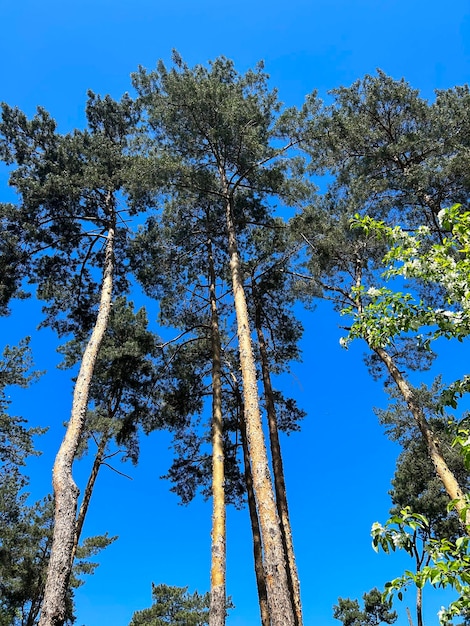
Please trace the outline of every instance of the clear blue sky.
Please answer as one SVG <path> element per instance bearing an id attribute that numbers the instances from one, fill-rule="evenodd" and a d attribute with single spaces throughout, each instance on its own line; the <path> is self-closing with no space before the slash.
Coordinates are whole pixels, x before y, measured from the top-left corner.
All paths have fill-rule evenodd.
<path id="1" fill-rule="evenodd" d="M 470 72 L 470 7 L 467 0 L 445 3 L 429 0 L 293 0 L 289 2 L 242 0 L 236 3 L 178 0 L 166 3 L 156 0 L 72 0 L 68 3 L 51 0 L 2 0 L 0 51 L 0 99 L 32 114 L 37 104 L 49 109 L 63 131 L 83 126 L 86 89 L 118 97 L 130 88 L 129 74 L 140 64 L 151 69 L 159 58 L 169 61 L 172 47 L 178 49 L 188 64 L 203 63 L 222 54 L 233 59 L 241 72 L 263 59 L 282 100 L 290 105 L 301 105 L 305 95 L 315 89 L 325 98 L 328 89 L 349 83 L 379 68 L 396 78 L 404 77 L 430 99 L 434 90 L 468 82 Z M 303 317 L 307 327 L 303 343 L 304 359 L 282 383 L 308 412 L 301 434 L 294 434 L 283 442 L 294 537 L 300 574 L 306 626 L 335 624 L 331 608 L 339 596 L 356 597 L 400 573 L 403 564 L 391 557 L 377 556 L 370 548 L 370 525 L 388 518 L 388 491 L 398 449 L 384 438 L 371 407 L 386 405 L 380 384 L 372 383 L 362 362 L 362 345 L 355 345 L 347 352 L 339 348 L 338 318 L 322 306 Z M 104 469 L 98 480 L 84 534 L 95 534 L 107 531 L 121 538 L 102 555 L 98 570 L 77 593 L 78 626 L 128 626 L 133 611 L 150 605 L 150 582 L 180 585 L 204 591 L 209 588 L 211 504 L 198 502 L 183 509 L 159 477 L 168 468 L 168 437 L 158 433 L 143 442 L 140 467 L 120 467 L 132 476 L 132 482 Z M 53 334 L 43 331 L 34 337 L 33 347 L 38 366 L 51 372 L 27 393 L 15 394 L 15 409 L 36 424 L 49 425 L 50 430 L 40 443 L 46 454 L 30 463 L 33 494 L 39 496 L 50 490 L 50 469 L 70 411 L 71 395 L 70 373 L 54 371 L 56 342 Z M 230 626 L 254 626 L 259 623 L 247 512 L 228 512 L 228 589 L 236 606 L 229 619 Z M 11 318 L 1 322 L 2 345 L 33 333 L 41 313 L 29 303 L 20 303 Z M 447 345 L 442 367 L 447 380 L 465 373 L 463 356 L 449 356 L 453 346 Z M 0 201 L 11 198 L 2 178 Z M 85 463 L 75 471 L 79 482 L 86 474 Z M 435 606 L 429 607 L 430 623 L 436 623 Z M 399 626 L 407 624 L 403 606 Z"/>

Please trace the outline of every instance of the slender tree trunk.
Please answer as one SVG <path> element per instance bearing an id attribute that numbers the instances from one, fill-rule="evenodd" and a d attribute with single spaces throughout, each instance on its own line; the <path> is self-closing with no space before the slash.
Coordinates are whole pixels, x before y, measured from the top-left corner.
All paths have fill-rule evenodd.
<path id="1" fill-rule="evenodd" d="M 211 311 L 212 380 L 212 493 L 213 499 L 211 565 L 211 580 L 209 622 L 209 626 L 224 626 L 226 613 L 226 515 L 224 482 L 225 478 L 224 461 L 224 441 L 222 407 L 221 360 L 221 349 L 216 292 L 216 281 L 211 240 L 208 244 L 209 278 L 209 292 Z"/>
<path id="2" fill-rule="evenodd" d="M 407 615 L 410 626 L 414 626 L 413 623 L 411 616 L 411 615 L 409 607 L 406 607 Z"/>
<path id="3" fill-rule="evenodd" d="M 109 432 L 105 432 L 100 440 L 93 464 L 91 472 L 87 482 L 82 502 L 79 511 L 76 523 L 73 547 L 71 557 L 71 562 L 72 568 L 74 562 L 84 523 L 89 506 L 94 487 L 99 471 L 104 459 L 106 448 L 110 438 Z"/>
<path id="4" fill-rule="evenodd" d="M 441 452 L 439 440 L 433 433 L 420 406 L 415 400 L 412 389 L 395 364 L 391 356 L 382 348 L 372 348 L 384 363 L 399 389 L 409 408 L 426 443 L 427 449 L 434 466 L 437 474 L 440 478 L 451 500 L 455 501 L 458 513 L 462 515 L 465 513 L 465 522 L 461 523 L 468 528 L 470 525 L 470 512 L 465 510 L 465 506 L 464 493 L 454 475 L 448 466 Z"/>
<path id="5" fill-rule="evenodd" d="M 95 325 L 89 341 L 85 349 L 75 387 L 71 415 L 64 438 L 55 460 L 53 471 L 53 485 L 55 500 L 55 510 L 53 540 L 47 574 L 44 597 L 39 626 L 62 626 L 66 610 L 65 601 L 71 572 L 76 524 L 76 515 L 79 490 L 73 479 L 72 466 L 83 430 L 88 402 L 89 388 L 99 348 L 107 328 L 112 298 L 114 266 L 114 247 L 116 220 L 112 194 L 107 195 L 107 210 L 110 220 L 105 251 L 105 257 L 99 309 Z"/>
<path id="6" fill-rule="evenodd" d="M 254 293 L 256 311 L 255 316 L 255 322 L 259 348 L 262 374 L 269 430 L 271 455 L 272 459 L 277 509 L 280 521 L 283 544 L 287 563 L 287 572 L 289 589 L 295 617 L 295 626 L 303 626 L 300 592 L 300 584 L 295 559 L 291 527 L 288 509 L 287 495 L 279 436 L 273 390 L 269 368 L 269 362 L 264 334 L 262 329 L 260 312 L 258 302 Z"/>
<path id="7" fill-rule="evenodd" d="M 417 622 L 417 626 L 423 626 L 422 607 L 422 588 L 417 588 L 416 605 Z"/>
<path id="8" fill-rule="evenodd" d="M 44 582 L 40 576 L 31 595 L 33 598 L 25 620 L 24 615 L 21 622 L 26 626 L 35 626 L 37 623 L 37 619 L 42 605 L 44 594 Z M 41 554 L 38 560 L 40 562 L 45 562 L 48 557 L 48 555 L 52 541 L 52 536 L 49 536 L 46 540 L 45 544 L 41 547 Z"/>
<path id="9" fill-rule="evenodd" d="M 241 403 L 240 412 L 240 433 L 243 452 L 245 481 L 247 492 L 247 497 L 253 540 L 254 563 L 257 586 L 261 620 L 262 626 L 270 626 L 270 619 L 268 606 L 266 585 L 264 575 L 262 545 L 259 523 L 253 487 L 253 480 L 246 434 L 246 427 L 244 414 L 243 403 Z"/>
<path id="10" fill-rule="evenodd" d="M 279 519 L 277 513 L 260 412 L 255 362 L 251 337 L 250 326 L 235 228 L 232 213 L 232 203 L 228 190 L 228 185 L 222 175 L 222 180 L 227 199 L 226 206 L 226 218 L 229 254 L 236 315 L 246 421 L 247 437 L 253 476 L 253 484 L 259 517 L 264 551 L 264 561 L 268 601 L 272 626 L 295 626 L 295 620 L 292 608 L 287 578 L 287 571 Z"/>

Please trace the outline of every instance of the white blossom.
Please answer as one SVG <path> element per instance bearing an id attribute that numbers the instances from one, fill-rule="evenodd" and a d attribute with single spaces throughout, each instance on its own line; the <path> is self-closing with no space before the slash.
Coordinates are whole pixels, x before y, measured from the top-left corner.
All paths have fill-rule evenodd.
<path id="1" fill-rule="evenodd" d="M 440 226 L 442 226 L 443 221 L 447 211 L 444 207 L 443 209 L 440 210 L 437 215 L 437 218 L 439 222 Z"/>
<path id="2" fill-rule="evenodd" d="M 439 621 L 440 624 L 447 624 L 448 622 L 448 618 L 447 611 L 445 607 L 441 606 L 441 608 L 438 612 L 437 614 Z"/>

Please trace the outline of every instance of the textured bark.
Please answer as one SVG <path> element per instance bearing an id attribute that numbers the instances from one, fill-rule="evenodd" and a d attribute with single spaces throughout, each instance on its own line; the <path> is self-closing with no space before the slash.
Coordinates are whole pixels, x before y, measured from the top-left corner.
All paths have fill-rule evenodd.
<path id="1" fill-rule="evenodd" d="M 236 314 L 240 361 L 242 375 L 247 437 L 253 476 L 253 484 L 260 524 L 264 551 L 264 564 L 269 607 L 272 626 L 294 626 L 295 620 L 290 599 L 287 577 L 287 570 L 279 521 L 277 513 L 261 419 L 254 354 L 251 339 L 250 326 L 235 228 L 233 221 L 231 199 L 225 179 L 221 176 L 226 198 L 226 218 L 228 241 L 228 248 Z"/>
<path id="2" fill-rule="evenodd" d="M 419 626 L 423 626 L 422 607 L 422 588 L 417 588 L 416 608 L 417 618 L 417 625 Z"/>
<path id="3" fill-rule="evenodd" d="M 72 466 L 83 430 L 88 402 L 89 388 L 99 348 L 107 328 L 112 298 L 114 266 L 114 247 L 116 220 L 112 196 L 108 193 L 107 206 L 110 222 L 106 244 L 99 310 L 93 331 L 84 352 L 74 391 L 71 415 L 65 435 L 55 460 L 53 471 L 53 485 L 55 500 L 54 532 L 47 574 L 44 597 L 39 626 L 62 626 L 65 618 L 66 604 L 65 600 L 71 572 L 76 526 L 76 515 L 79 490 L 73 479 Z"/>
<path id="4" fill-rule="evenodd" d="M 411 615 L 409 607 L 406 607 L 407 615 L 410 626 L 414 626 L 413 623 L 411 616 Z"/>
<path id="5" fill-rule="evenodd" d="M 110 438 L 109 433 L 104 433 L 99 443 L 98 448 L 87 483 L 81 505 L 79 511 L 76 523 L 73 547 L 71 557 L 71 562 L 72 568 L 74 562 L 84 523 L 89 506 L 93 490 L 101 466 L 103 462 L 107 444 Z"/>
<path id="6" fill-rule="evenodd" d="M 439 440 L 433 433 L 427 421 L 423 411 L 415 400 L 412 389 L 395 364 L 391 356 L 382 348 L 373 348 L 373 349 L 386 366 L 407 404 L 416 422 L 426 444 L 429 455 L 432 461 L 437 474 L 441 480 L 450 499 L 455 501 L 458 513 L 463 515 L 465 511 L 465 522 L 461 523 L 468 528 L 470 525 L 470 512 L 465 510 L 465 504 L 464 493 L 457 480 L 447 464 L 441 452 Z"/>
<path id="7" fill-rule="evenodd" d="M 211 241 L 208 245 L 209 275 L 209 293 L 211 309 L 211 338 L 212 360 L 212 488 L 213 506 L 212 529 L 211 564 L 211 579 L 209 621 L 209 626 L 224 626 L 226 613 L 226 518 L 224 480 L 225 476 L 224 463 L 224 446 L 222 404 L 221 361 L 221 347 L 218 318 L 214 264 L 213 259 Z"/>
<path id="8" fill-rule="evenodd" d="M 270 626 L 270 620 L 266 586 L 264 577 L 262 543 L 259 523 L 253 487 L 253 479 L 251 469 L 250 459 L 246 435 L 246 429 L 243 405 L 241 402 L 240 429 L 240 433 L 243 452 L 244 464 L 244 472 L 248 504 L 253 540 L 253 547 L 255 574 L 256 578 L 261 621 L 262 626 Z"/>
<path id="9" fill-rule="evenodd" d="M 295 619 L 296 626 L 302 626 L 303 622 L 300 593 L 300 584 L 295 559 L 291 527 L 287 499 L 287 495 L 277 421 L 273 390 L 269 368 L 269 362 L 264 334 L 262 329 L 260 313 L 258 302 L 256 302 L 255 322 L 259 348 L 263 383 L 268 421 L 271 454 L 272 460 L 277 510 L 280 521 L 283 544 L 287 565 L 288 582 Z"/>

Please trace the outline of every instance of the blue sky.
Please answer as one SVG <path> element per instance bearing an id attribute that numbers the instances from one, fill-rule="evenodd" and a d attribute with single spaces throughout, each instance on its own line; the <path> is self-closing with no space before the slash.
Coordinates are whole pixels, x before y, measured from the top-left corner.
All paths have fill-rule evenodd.
<path id="1" fill-rule="evenodd" d="M 241 0 L 237 3 L 142 0 L 72 0 L 68 3 L 49 0 L 3 0 L 0 46 L 0 98 L 32 115 L 37 104 L 48 109 L 64 131 L 83 126 L 86 90 L 117 97 L 131 89 L 129 75 L 139 64 L 151 69 L 159 58 L 169 61 L 172 47 L 178 49 L 188 64 L 203 63 L 222 54 L 233 59 L 241 72 L 263 59 L 282 100 L 289 105 L 301 105 L 306 94 L 316 88 L 324 99 L 329 89 L 348 84 L 379 67 L 395 78 L 404 77 L 430 99 L 434 90 L 468 82 L 470 71 L 470 8 L 466 0 L 455 0 L 451 3 L 417 0 L 292 0 L 288 2 Z M 308 413 L 301 432 L 283 440 L 290 506 L 301 582 L 306 626 L 335 624 L 331 608 L 339 596 L 356 597 L 401 572 L 403 560 L 375 554 L 370 547 L 370 526 L 375 520 L 385 521 L 389 508 L 388 491 L 398 449 L 385 438 L 371 409 L 387 403 L 380 384 L 372 382 L 362 362 L 363 345 L 358 344 L 345 351 L 339 347 L 339 319 L 322 304 L 315 312 L 302 315 L 306 327 L 302 361 L 281 382 Z M 197 502 L 183 509 L 160 476 L 168 469 L 168 436 L 159 433 L 143 441 L 140 466 L 123 468 L 134 480 L 128 480 L 104 469 L 99 478 L 84 534 L 108 532 L 121 538 L 102 555 L 97 572 L 77 593 L 78 626 L 128 626 L 133 611 L 150 605 L 150 582 L 180 585 L 203 591 L 209 588 L 210 503 Z M 71 405 L 70 373 L 53 369 L 59 358 L 53 333 L 34 330 L 40 319 L 39 307 L 27 302 L 16 304 L 11 318 L 1 321 L 2 344 L 15 342 L 25 335 L 34 333 L 33 348 L 38 368 L 50 370 L 43 380 L 26 392 L 14 395 L 14 409 L 34 423 L 51 427 L 39 444 L 46 453 L 30 463 L 33 494 L 39 496 L 50 490 L 50 470 Z M 253 626 L 259 623 L 247 512 L 228 512 L 228 589 L 236 606 L 228 621 L 231 626 Z M 463 355 L 454 352 L 454 345 L 444 344 L 438 369 L 449 381 L 465 372 Z M 439 598 L 429 607 L 430 623 L 435 622 L 435 611 L 444 601 Z M 76 468 L 77 482 L 86 476 L 86 462 Z M 2 178 L 0 201 L 11 198 Z M 408 622 L 402 605 L 400 626 Z M 149 310 L 149 318 L 155 320 L 156 311 Z"/>

